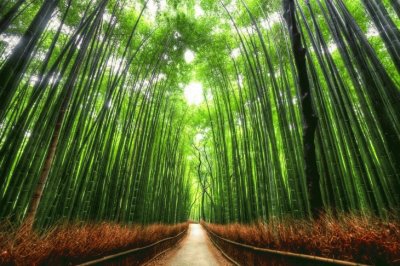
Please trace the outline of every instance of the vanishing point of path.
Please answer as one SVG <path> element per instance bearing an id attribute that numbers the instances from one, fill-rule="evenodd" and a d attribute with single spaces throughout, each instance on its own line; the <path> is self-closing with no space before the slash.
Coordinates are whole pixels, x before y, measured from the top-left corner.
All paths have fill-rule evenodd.
<path id="1" fill-rule="evenodd" d="M 152 266 L 162 265 L 173 266 L 210 266 L 231 265 L 219 252 L 213 245 L 209 239 L 205 231 L 200 224 L 190 224 L 188 233 L 186 237 L 179 243 L 177 247 L 170 251 L 160 258 L 155 260 L 148 264 Z"/>

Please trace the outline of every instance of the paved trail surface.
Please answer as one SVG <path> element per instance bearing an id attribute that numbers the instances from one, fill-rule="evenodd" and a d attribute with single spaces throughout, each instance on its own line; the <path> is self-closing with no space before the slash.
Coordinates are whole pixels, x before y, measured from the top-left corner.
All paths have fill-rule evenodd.
<path id="1" fill-rule="evenodd" d="M 158 265 L 177 266 L 211 266 L 230 265 L 220 253 L 214 248 L 210 242 L 206 233 L 202 226 L 198 224 L 190 224 L 188 234 L 182 242 L 178 246 L 178 247 L 164 256 L 150 263 L 149 265 L 154 266 Z"/>

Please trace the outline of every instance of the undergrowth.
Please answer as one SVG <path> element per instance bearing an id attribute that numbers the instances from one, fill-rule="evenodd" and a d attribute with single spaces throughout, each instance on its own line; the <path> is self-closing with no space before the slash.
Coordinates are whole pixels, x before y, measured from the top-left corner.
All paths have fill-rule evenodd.
<path id="1" fill-rule="evenodd" d="M 188 223 L 183 223 L 175 225 L 168 225 L 156 224 L 145 226 L 136 225 L 126 226 L 110 223 L 100 223 L 94 224 L 86 223 L 66 224 L 61 226 L 57 226 L 41 234 L 32 231 L 23 226 L 17 229 L 10 229 L 11 227 L 3 223 L 0 229 L 0 265 L 49 265 L 68 264 L 71 262 L 83 262 L 87 260 L 138 247 L 142 247 L 150 244 L 162 239 L 176 235 L 184 230 L 188 227 Z"/>
<path id="2" fill-rule="evenodd" d="M 336 218 L 326 215 L 315 221 L 289 219 L 282 221 L 259 222 L 251 225 L 231 224 L 226 225 L 214 224 L 207 224 L 203 223 L 208 229 L 220 236 L 237 242 L 258 247 L 305 254 L 320 256 L 324 257 L 377 265 L 400 265 L 400 224 L 399 220 L 385 221 L 381 219 L 373 217 L 363 217 L 355 215 L 342 215 Z"/>

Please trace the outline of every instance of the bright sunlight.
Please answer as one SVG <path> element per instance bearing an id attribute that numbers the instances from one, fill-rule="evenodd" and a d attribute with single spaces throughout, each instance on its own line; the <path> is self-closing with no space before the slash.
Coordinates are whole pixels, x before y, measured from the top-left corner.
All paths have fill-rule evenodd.
<path id="1" fill-rule="evenodd" d="M 201 83 L 197 82 L 192 82 L 186 86 L 184 90 L 184 94 L 185 98 L 189 105 L 200 105 L 203 101 L 203 88 Z"/>
<path id="2" fill-rule="evenodd" d="M 194 52 L 188 49 L 187 49 L 184 54 L 184 56 L 185 62 L 189 64 L 190 63 L 192 63 L 195 58 L 195 56 Z"/>

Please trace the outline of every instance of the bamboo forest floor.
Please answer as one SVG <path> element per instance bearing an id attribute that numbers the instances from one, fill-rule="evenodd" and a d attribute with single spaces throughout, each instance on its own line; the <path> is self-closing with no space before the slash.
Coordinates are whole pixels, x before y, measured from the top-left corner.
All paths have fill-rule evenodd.
<path id="1" fill-rule="evenodd" d="M 38 234 L 21 228 L 13 228 L 10 223 L 0 223 L 0 253 L 0 265 L 73 265 L 136 248 L 146 246 L 169 237 L 173 237 L 189 228 L 183 239 L 177 244 L 163 247 L 168 249 L 165 253 L 146 264 L 151 266 L 164 265 L 178 266 L 183 265 L 211 266 L 218 265 L 231 265 L 215 247 L 206 233 L 205 228 L 198 224 L 191 224 L 185 223 L 174 225 L 155 224 L 142 227 L 137 225 L 129 226 L 108 223 L 90 224 L 74 224 L 60 225 L 42 234 Z M 347 261 L 372 265 L 399 265 L 400 243 L 400 225 L 397 219 L 384 220 L 372 217 L 360 217 L 356 215 L 342 215 L 335 218 L 328 216 L 324 216 L 315 221 L 290 219 L 279 221 L 260 222 L 252 224 L 222 224 L 202 223 L 208 230 L 219 236 L 239 243 L 256 247 Z M 246 253 L 239 249 L 234 252 L 233 259 L 246 257 Z M 261 262 L 270 262 L 269 258 Z"/>
<path id="2" fill-rule="evenodd" d="M 159 266 L 163 265 L 172 266 L 184 266 L 188 265 L 199 266 L 208 266 L 231 265 L 213 245 L 207 235 L 203 227 L 199 224 L 191 224 L 189 228 L 188 234 L 183 241 L 180 242 L 177 247 L 152 261 L 145 266 Z"/>
<path id="3" fill-rule="evenodd" d="M 350 262 L 372 265 L 400 265 L 400 224 L 398 220 L 394 219 L 385 220 L 374 217 L 363 217 L 355 215 L 343 214 L 335 218 L 328 215 L 321 216 L 318 220 L 312 221 L 301 219 L 296 220 L 290 219 L 279 221 L 259 222 L 251 225 L 237 224 L 219 225 L 221 224 L 210 224 L 202 223 L 210 231 L 219 236 L 232 241 L 254 247 L 276 250 L 333 259 L 337 259 Z M 233 259 L 237 256 L 243 256 L 242 252 L 232 257 Z"/>
<path id="4" fill-rule="evenodd" d="M 188 227 L 187 223 L 172 225 L 155 224 L 144 226 L 135 225 L 127 226 L 111 223 L 104 223 L 92 224 L 88 223 L 76 224 L 66 224 L 55 227 L 42 234 L 38 234 L 29 230 L 26 230 L 24 226 L 20 228 L 13 228 L 10 223 L 0 222 L 0 265 L 74 265 L 120 252 L 149 245 L 167 237 L 172 237 L 183 231 Z"/>

